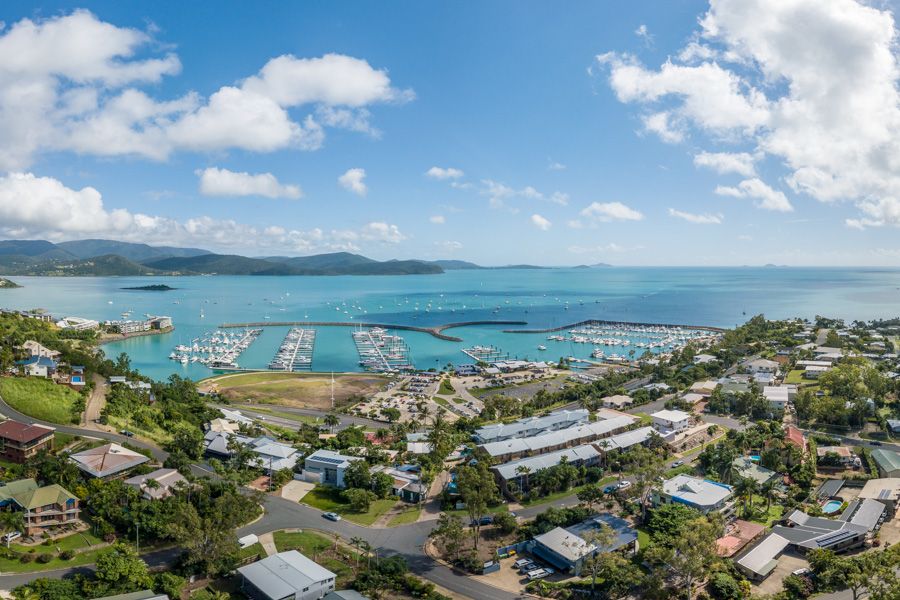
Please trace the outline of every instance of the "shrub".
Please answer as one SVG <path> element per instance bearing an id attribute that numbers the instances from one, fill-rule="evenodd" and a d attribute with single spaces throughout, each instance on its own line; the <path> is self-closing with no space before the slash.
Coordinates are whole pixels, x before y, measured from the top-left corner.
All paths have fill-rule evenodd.
<path id="1" fill-rule="evenodd" d="M 20 555 L 19 560 L 23 563 L 29 563 L 35 560 L 35 555 L 31 553 L 27 553 Z"/>
<path id="2" fill-rule="evenodd" d="M 49 563 L 53 558 L 53 555 L 49 553 L 44 553 L 37 555 L 37 559 L 36 559 L 38 563 L 45 564 Z"/>
<path id="3" fill-rule="evenodd" d="M 70 560 L 75 557 L 75 552 L 72 550 L 64 550 L 59 554 L 59 558 L 62 560 L 66 560 L 66 561 Z"/>
<path id="4" fill-rule="evenodd" d="M 739 583 L 730 575 L 723 572 L 719 572 L 714 575 L 711 580 L 709 585 L 709 589 L 714 597 L 720 600 L 740 600 L 744 596 L 743 591 Z"/>

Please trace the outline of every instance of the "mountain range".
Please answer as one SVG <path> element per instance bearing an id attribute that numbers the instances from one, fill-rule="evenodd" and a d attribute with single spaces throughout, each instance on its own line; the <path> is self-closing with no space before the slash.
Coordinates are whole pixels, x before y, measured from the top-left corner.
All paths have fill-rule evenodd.
<path id="1" fill-rule="evenodd" d="M 502 268 L 542 268 L 526 265 L 503 267 L 484 267 L 470 262 L 457 260 L 394 260 L 380 261 L 347 252 L 340 252 L 298 257 L 283 256 L 251 257 L 214 253 L 203 249 L 161 246 L 96 239 L 89 239 L 56 243 L 43 240 L 0 240 L 0 273 L 7 275 L 66 276 L 209 275 L 388 275 L 439 274 L 449 270 Z"/>

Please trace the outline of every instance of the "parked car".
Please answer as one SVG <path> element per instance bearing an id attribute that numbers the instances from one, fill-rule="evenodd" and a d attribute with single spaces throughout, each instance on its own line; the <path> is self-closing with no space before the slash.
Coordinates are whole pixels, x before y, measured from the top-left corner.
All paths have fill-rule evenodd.
<path id="1" fill-rule="evenodd" d="M 632 482 L 631 482 L 627 480 L 624 480 L 618 483 L 618 489 L 626 489 L 632 485 Z"/>
<path id="2" fill-rule="evenodd" d="M 606 494 L 611 494 L 617 491 L 619 487 L 615 484 L 611 484 L 603 488 L 603 492 Z"/>
<path id="3" fill-rule="evenodd" d="M 533 562 L 531 559 L 526 558 L 522 558 L 517 560 L 513 563 L 513 565 L 516 570 L 520 569 L 524 566 Z"/>
<path id="4" fill-rule="evenodd" d="M 518 569 L 521 574 L 526 574 L 539 568 L 537 564 L 532 561 L 528 562 Z"/>
<path id="5" fill-rule="evenodd" d="M 479 518 L 476 524 L 476 520 L 472 520 L 470 523 L 470 527 L 474 527 L 477 524 L 483 526 L 485 525 L 489 525 L 493 523 L 493 516 L 487 515 L 488 516 L 483 516 Z"/>
<path id="6" fill-rule="evenodd" d="M 135 434 L 132 432 L 128 430 L 124 430 L 124 429 L 119 433 L 122 435 L 129 438 L 134 437 Z"/>
<path id="7" fill-rule="evenodd" d="M 541 568 L 528 572 L 526 576 L 529 581 L 533 581 L 547 577 L 550 573 L 544 568 Z"/>
<path id="8" fill-rule="evenodd" d="M 873 446 L 881 446 L 883 445 L 881 441 L 873 440 L 875 441 L 870 441 L 870 444 Z"/>
<path id="9" fill-rule="evenodd" d="M 22 536 L 21 532 L 17 531 L 13 531 L 7 533 L 2 536 L 2 542 L 7 544 L 12 541 L 21 537 Z"/>
<path id="10" fill-rule="evenodd" d="M 336 513 L 332 512 L 325 512 L 321 515 L 327 519 L 335 522 L 339 521 L 343 518 L 342 517 Z"/>
<path id="11" fill-rule="evenodd" d="M 681 466 L 685 464 L 683 460 L 678 460 L 674 462 L 673 462 L 671 466 L 671 468 L 676 468 Z"/>

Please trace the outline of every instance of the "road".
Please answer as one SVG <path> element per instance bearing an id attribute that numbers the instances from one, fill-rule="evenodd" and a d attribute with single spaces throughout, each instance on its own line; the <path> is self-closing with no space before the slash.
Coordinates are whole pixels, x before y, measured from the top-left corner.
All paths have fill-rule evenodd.
<path id="1" fill-rule="evenodd" d="M 278 416 L 265 412 L 265 410 L 294 414 L 303 417 L 311 417 L 322 420 L 330 412 L 311 409 L 305 409 L 272 405 L 254 407 L 254 405 L 238 404 L 226 406 L 214 405 L 218 408 L 224 408 L 232 410 L 236 410 L 255 418 L 295 429 L 300 426 L 300 421 Z M 383 429 L 389 428 L 390 424 L 371 419 L 338 413 L 334 413 L 339 417 L 341 422 L 336 429 L 342 429 L 352 426 L 360 426 L 368 428 Z"/>

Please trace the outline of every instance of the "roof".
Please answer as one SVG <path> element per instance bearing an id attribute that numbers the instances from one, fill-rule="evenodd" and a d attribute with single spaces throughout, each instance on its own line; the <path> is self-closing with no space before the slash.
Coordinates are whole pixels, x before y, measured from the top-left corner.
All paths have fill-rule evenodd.
<path id="1" fill-rule="evenodd" d="M 684 401 L 693 404 L 695 404 L 703 400 L 704 400 L 704 396 L 700 394 L 690 392 L 685 394 L 680 398 Z"/>
<path id="2" fill-rule="evenodd" d="M 369 600 L 367 597 L 352 589 L 345 590 L 339 590 L 331 592 L 324 596 L 323 600 Z"/>
<path id="3" fill-rule="evenodd" d="M 566 410 L 552 412 L 541 417 L 532 417 L 518 420 L 509 424 L 494 424 L 479 428 L 474 432 L 477 438 L 484 442 L 511 438 L 527 431 L 538 431 L 556 428 L 561 425 L 586 421 L 589 417 L 589 411 L 584 408 L 570 411 Z"/>
<path id="4" fill-rule="evenodd" d="M 281 552 L 245 566 L 238 569 L 242 576 L 270 598 L 282 598 L 293 595 L 314 583 L 324 582 L 335 578 L 336 575 L 295 550 Z"/>
<path id="5" fill-rule="evenodd" d="M 855 500 L 844 512 L 839 519 L 865 527 L 871 532 L 876 526 L 886 510 L 886 506 L 882 503 L 873 499 Z"/>
<path id="6" fill-rule="evenodd" d="M 118 444 L 112 443 L 70 455 L 70 459 L 84 472 L 95 477 L 104 477 L 125 471 L 138 465 L 149 461 L 150 459 L 142 454 L 126 448 Z"/>
<path id="7" fill-rule="evenodd" d="M 858 496 L 859 499 L 869 498 L 886 501 L 895 501 L 900 500 L 900 478 L 882 478 L 878 479 L 872 479 L 868 480 Z"/>
<path id="8" fill-rule="evenodd" d="M 57 362 L 47 357 L 43 356 L 38 356 L 36 355 L 22 361 L 17 361 L 16 365 L 17 364 L 28 366 L 34 366 L 32 365 L 43 366 L 55 369 L 57 366 Z"/>
<path id="9" fill-rule="evenodd" d="M 158 594 L 150 590 L 143 590 L 134 592 L 99 598 L 95 600 L 169 600 L 169 596 L 165 594 Z"/>
<path id="10" fill-rule="evenodd" d="M 665 481 L 662 486 L 663 492 L 675 500 L 699 507 L 713 506 L 727 499 L 732 493 L 731 486 L 682 474 Z"/>
<path id="11" fill-rule="evenodd" d="M 629 426 L 637 420 L 633 416 L 621 415 L 608 419 L 595 421 L 591 423 L 576 425 L 563 429 L 556 430 L 529 437 L 515 438 L 483 444 L 480 446 L 493 457 L 526 452 L 539 452 L 544 449 L 569 444 L 576 441 L 587 441 L 603 437 Z"/>
<path id="12" fill-rule="evenodd" d="M 900 453 L 883 449 L 876 449 L 871 452 L 872 457 L 876 462 L 879 468 L 885 471 L 893 471 L 900 470 Z"/>
<path id="13" fill-rule="evenodd" d="M 34 479 L 23 479 L 10 482 L 0 486 L 0 501 L 12 500 L 23 509 L 33 509 L 53 504 L 65 505 L 68 500 L 78 500 L 76 496 L 61 486 L 56 484 L 48 486 L 39 487 Z"/>
<path id="14" fill-rule="evenodd" d="M 600 452 L 590 444 L 580 446 L 509 462 L 494 467 L 501 477 L 507 480 L 513 479 L 520 476 L 516 468 L 523 467 L 528 468 L 530 473 L 534 473 L 540 470 L 555 466 L 559 464 L 564 455 L 570 463 L 578 461 L 589 460 L 600 456 Z"/>
<path id="15" fill-rule="evenodd" d="M 28 443 L 54 433 L 53 429 L 39 425 L 22 423 L 10 419 L 0 423 L 0 438 L 11 440 L 21 443 Z"/>
<path id="16" fill-rule="evenodd" d="M 786 386 L 764 386 L 762 392 L 764 397 L 771 402 L 771 401 L 780 402 L 788 402 L 791 389 Z"/>
<path id="17" fill-rule="evenodd" d="M 817 446 L 817 456 L 822 457 L 829 453 L 833 453 L 844 458 L 850 458 L 852 455 L 852 450 L 847 446 Z"/>
<path id="18" fill-rule="evenodd" d="M 353 461 L 362 459 L 360 457 L 356 457 L 341 455 L 340 453 L 328 450 L 321 449 L 314 452 L 314 453 L 306 457 L 305 461 L 314 461 L 334 465 L 335 468 L 345 468 Z"/>
<path id="19" fill-rule="evenodd" d="M 843 487 L 846 482 L 842 479 L 830 479 L 823 482 L 816 491 L 817 496 L 821 498 L 828 498 L 835 497 Z"/>
<path id="20" fill-rule="evenodd" d="M 605 404 L 607 403 L 621 406 L 630 404 L 634 401 L 630 396 L 626 395 L 619 394 L 605 397 L 601 399 L 601 402 Z"/>
<path id="21" fill-rule="evenodd" d="M 608 438 L 597 444 L 603 448 L 616 449 L 626 449 L 632 446 L 643 443 L 649 439 L 656 431 L 651 427 L 648 426 L 625 432 Z"/>
<path id="22" fill-rule="evenodd" d="M 173 488 L 180 483 L 185 483 L 188 481 L 175 469 L 162 468 L 147 474 L 136 476 L 125 480 L 124 483 L 138 488 L 144 493 L 152 498 L 158 499 L 168 496 Z M 152 487 L 146 484 L 150 480 L 155 481 L 159 487 Z"/>
<path id="23" fill-rule="evenodd" d="M 650 417 L 673 422 L 678 422 L 690 419 L 690 415 L 684 411 L 664 409 L 651 414 Z"/>
<path id="24" fill-rule="evenodd" d="M 558 527 L 548 532 L 535 537 L 535 541 L 550 549 L 557 554 L 570 561 L 575 562 L 581 558 L 592 553 L 597 548 L 593 543 L 589 544 L 579 536 L 561 527 Z"/>
<path id="25" fill-rule="evenodd" d="M 775 471 L 761 466 L 754 461 L 747 457 L 738 457 L 733 460 L 732 465 L 741 477 L 752 479 L 758 483 L 765 483 L 778 474 Z"/>
<path id="26" fill-rule="evenodd" d="M 827 518 L 810 516 L 799 510 L 794 510 L 787 518 L 789 526 L 779 525 L 773 526 L 773 532 L 778 534 L 787 539 L 793 544 L 806 549 L 829 548 L 851 538 L 864 534 L 868 531 L 867 527 L 852 523 Z"/>
<path id="27" fill-rule="evenodd" d="M 801 430 L 793 425 L 789 425 L 785 431 L 785 441 L 790 443 L 804 450 L 806 446 L 806 440 Z"/>
<path id="28" fill-rule="evenodd" d="M 776 533 L 772 533 L 767 536 L 758 544 L 747 552 L 744 556 L 737 560 L 737 564 L 761 576 L 767 576 L 777 565 L 777 557 L 790 543 L 788 539 Z"/>

